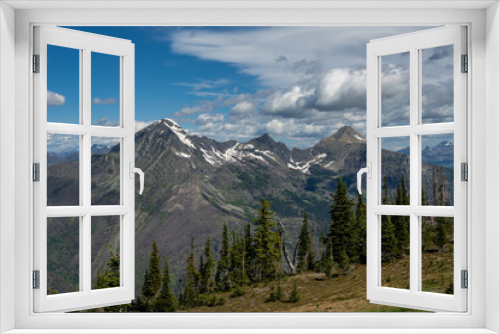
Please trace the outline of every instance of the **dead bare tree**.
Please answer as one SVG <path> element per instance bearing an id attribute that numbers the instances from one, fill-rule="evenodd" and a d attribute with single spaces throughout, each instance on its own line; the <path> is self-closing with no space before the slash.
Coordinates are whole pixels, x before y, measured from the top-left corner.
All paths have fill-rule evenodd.
<path id="1" fill-rule="evenodd" d="M 288 251 L 285 240 L 285 230 L 284 226 L 279 219 L 277 219 L 278 227 L 278 231 L 280 238 L 285 259 L 290 269 L 290 274 L 295 275 L 296 273 L 296 268 L 292 261 L 288 252 Z"/>

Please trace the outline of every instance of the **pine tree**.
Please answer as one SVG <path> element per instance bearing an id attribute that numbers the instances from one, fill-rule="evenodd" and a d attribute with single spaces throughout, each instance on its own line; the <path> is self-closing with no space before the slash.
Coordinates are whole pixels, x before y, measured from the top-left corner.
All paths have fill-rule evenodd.
<path id="1" fill-rule="evenodd" d="M 437 226 L 436 227 L 437 233 L 436 240 L 436 244 L 439 248 L 439 250 L 443 250 L 444 247 L 448 240 L 446 233 L 445 223 L 443 219 L 438 218 Z"/>
<path id="2" fill-rule="evenodd" d="M 281 258 L 280 241 L 278 233 L 271 230 L 275 225 L 273 218 L 274 212 L 271 211 L 269 202 L 262 198 L 261 204 L 261 208 L 259 211 L 259 218 L 255 219 L 256 227 L 254 241 L 255 267 L 256 269 L 256 279 L 259 281 L 274 279 L 279 275 L 280 262 Z"/>
<path id="3" fill-rule="evenodd" d="M 324 272 L 327 276 L 332 276 L 333 274 L 334 261 L 333 248 L 332 239 L 327 237 L 326 242 L 324 255 L 322 261 L 322 265 Z"/>
<path id="4" fill-rule="evenodd" d="M 432 242 L 432 228 L 430 222 L 430 221 L 427 217 L 423 217 L 421 218 L 422 240 L 422 249 L 424 252 L 428 250 L 429 250 L 430 247 Z M 425 189 L 424 190 L 424 185 L 422 182 L 422 191 L 421 200 L 422 206 L 426 206 L 428 205 L 428 201 Z"/>
<path id="5" fill-rule="evenodd" d="M 171 278 L 170 274 L 168 261 L 166 257 L 164 258 L 165 265 L 163 273 L 163 278 L 162 287 L 159 295 L 155 303 L 155 312 L 175 312 L 177 308 L 178 302 L 177 298 L 175 296 L 172 292 L 171 285 Z"/>
<path id="6" fill-rule="evenodd" d="M 298 241 L 297 266 L 297 271 L 300 272 L 310 269 L 311 265 L 311 260 L 313 260 L 313 256 L 311 246 L 311 239 L 309 229 L 309 224 L 306 212 L 304 210 L 303 222 L 299 236 Z"/>
<path id="7" fill-rule="evenodd" d="M 217 263 L 216 281 L 218 289 L 222 291 L 227 291 L 231 288 L 231 284 L 229 274 L 230 264 L 230 248 L 229 233 L 228 229 L 227 224 L 224 224 L 223 228 L 221 244 L 221 248 L 219 254 L 219 260 Z"/>
<path id="8" fill-rule="evenodd" d="M 203 269 L 200 273 L 202 277 L 201 292 L 207 294 L 212 294 L 215 288 L 215 260 L 213 251 L 210 244 L 210 238 L 208 237 L 205 245 L 204 254 L 205 261 Z"/>
<path id="9" fill-rule="evenodd" d="M 231 263 L 230 269 L 231 281 L 237 286 L 241 286 L 246 281 L 245 277 L 244 268 L 244 240 L 241 240 L 236 233 L 233 229 L 232 234 L 232 242 L 230 254 L 231 258 L 230 264 Z"/>
<path id="10" fill-rule="evenodd" d="M 381 219 L 382 229 L 381 227 L 382 251 L 382 261 L 386 262 L 392 259 L 397 251 L 397 240 L 395 236 L 394 228 L 393 224 L 391 220 L 391 216 L 387 215 L 382 215 Z M 387 178 L 388 177 L 384 176 L 384 196 L 382 200 L 382 205 L 387 205 L 391 203 L 387 182 Z"/>
<path id="11" fill-rule="evenodd" d="M 294 280 L 293 284 L 293 288 L 290 294 L 289 301 L 289 302 L 294 303 L 298 302 L 300 300 L 300 296 L 297 289 L 296 280 Z"/>
<path id="12" fill-rule="evenodd" d="M 110 256 L 107 263 L 104 271 L 98 270 L 96 282 L 93 287 L 94 290 L 101 289 L 116 287 L 120 287 L 120 260 L 119 256 L 115 254 L 113 250 L 111 245 L 109 245 L 110 252 Z M 115 312 L 119 312 L 125 309 L 128 305 L 117 305 L 96 309 L 92 311 Z"/>
<path id="13" fill-rule="evenodd" d="M 357 248 L 357 252 L 359 255 L 358 259 L 361 264 L 366 264 L 367 256 L 366 250 L 367 238 L 366 234 L 367 232 L 366 207 L 366 205 L 361 194 L 358 194 L 358 197 L 356 205 L 355 224 L 355 228 L 353 229 L 357 232 L 355 234 L 357 238 L 356 242 Z"/>
<path id="14" fill-rule="evenodd" d="M 409 216 L 392 216 L 391 220 L 394 227 L 394 234 L 396 238 L 399 256 L 403 255 L 403 251 L 409 246 Z M 398 185 L 397 190 L 396 200 L 395 205 L 409 205 L 409 198 L 408 191 L 406 185 L 404 173 L 402 173 L 401 179 L 401 183 Z"/>
<path id="15" fill-rule="evenodd" d="M 159 291 L 162 283 L 162 275 L 160 267 L 160 262 L 157 245 L 154 240 L 152 246 L 152 251 L 150 254 L 150 260 L 148 269 L 146 270 L 144 283 L 142 289 L 142 300 L 143 304 L 141 307 L 142 310 L 147 312 L 151 310 L 151 306 Z"/>
<path id="16" fill-rule="evenodd" d="M 355 219 L 352 202 L 349 198 L 347 192 L 347 186 L 343 182 L 342 177 L 339 177 L 336 194 L 335 195 L 331 194 L 332 200 L 330 215 L 330 226 L 328 236 L 332 244 L 333 256 L 338 257 L 344 250 L 349 258 L 355 258 L 357 254 L 355 246 L 353 243 L 353 227 Z"/>
<path id="17" fill-rule="evenodd" d="M 245 226 L 244 232 L 245 254 L 245 272 L 247 276 L 250 280 L 253 280 L 254 276 L 253 269 L 253 265 L 252 263 L 254 258 L 253 243 L 253 238 L 251 232 L 251 226 L 248 222 Z"/>
<path id="18" fill-rule="evenodd" d="M 350 260 L 345 250 L 346 249 L 343 249 L 339 257 L 339 266 L 341 270 L 342 268 L 344 276 L 345 275 L 348 275 L 350 272 Z"/>
<path id="19" fill-rule="evenodd" d="M 196 306 L 198 298 L 199 277 L 199 273 L 196 267 L 195 255 L 194 250 L 194 240 L 195 239 L 191 238 L 191 247 L 189 255 L 186 261 L 186 270 L 185 287 L 183 297 L 183 301 L 186 306 Z"/>

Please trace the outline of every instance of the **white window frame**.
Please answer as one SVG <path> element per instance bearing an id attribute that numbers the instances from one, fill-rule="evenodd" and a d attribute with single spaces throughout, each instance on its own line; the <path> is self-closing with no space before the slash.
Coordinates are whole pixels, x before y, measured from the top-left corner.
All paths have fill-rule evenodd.
<path id="1" fill-rule="evenodd" d="M 0 295 L 0 331 L 15 329 L 14 333 L 35 333 L 43 329 L 68 333 L 83 329 L 90 333 L 118 332 L 141 333 L 145 328 L 156 329 L 160 332 L 174 332 L 178 329 L 190 329 L 194 332 L 243 332 L 253 328 L 255 332 L 329 332 L 370 333 L 415 333 L 415 328 L 424 333 L 487 333 L 500 332 L 500 265 L 499 257 L 500 231 L 498 224 L 500 217 L 500 176 L 498 172 L 500 161 L 499 111 L 500 103 L 500 14 L 497 1 L 439 1 L 427 2 L 397 1 L 397 9 L 391 9 L 395 2 L 299 1 L 240 2 L 223 3 L 215 1 L 199 2 L 119 2 L 109 1 L 48 2 L 12 1 L 0 3 L 0 61 L 0 109 L 0 233 Z M 33 24 L 79 25 L 396 25 L 403 25 L 466 24 L 469 28 L 470 58 L 468 130 L 470 159 L 469 224 L 468 262 L 470 285 L 468 291 L 469 309 L 467 313 L 395 314 L 192 314 L 33 314 L 31 279 L 32 260 L 30 256 L 32 249 L 32 184 L 30 180 L 32 148 L 32 113 L 30 61 Z M 13 193 L 3 185 L 15 186 L 15 199 L 8 199 Z M 15 135 L 15 148 L 11 143 L 9 135 Z M 15 171 L 15 181 L 8 173 Z M 14 131 L 7 128 L 15 124 Z M 144 321 L 142 329 L 136 328 Z"/>
<path id="2" fill-rule="evenodd" d="M 104 36 L 57 27 L 37 26 L 34 29 L 34 53 L 39 56 L 39 73 L 33 74 L 34 94 L 34 162 L 39 163 L 39 181 L 33 185 L 34 199 L 34 217 L 33 221 L 34 239 L 34 270 L 39 270 L 39 288 L 34 290 L 34 312 L 72 311 L 119 304 L 129 304 L 135 297 L 135 186 L 132 169 L 135 161 L 134 58 L 134 44 L 127 40 Z M 78 50 L 80 74 L 78 79 L 80 88 L 79 124 L 71 124 L 47 122 L 47 44 Z M 79 221 L 79 290 L 75 292 L 47 295 L 47 240 L 47 219 L 55 217 L 76 217 Z M 47 206 L 47 133 L 79 135 L 79 205 L 69 206 Z M 114 216 L 119 217 L 120 287 L 92 290 L 91 249 L 91 228 L 93 216 Z M 91 72 L 93 51 L 115 56 L 119 62 L 119 88 L 120 92 L 119 105 L 120 122 L 117 128 L 91 125 Z M 118 138 L 120 145 L 120 202 L 116 205 L 92 205 L 91 182 L 91 144 L 92 136 Z"/>
<path id="3" fill-rule="evenodd" d="M 467 182 L 461 180 L 460 163 L 467 163 L 467 135 L 466 126 L 467 104 L 467 73 L 461 73 L 461 55 L 467 55 L 466 27 L 457 25 L 436 28 L 374 40 L 367 45 L 367 163 L 371 168 L 371 176 L 367 181 L 367 294 L 369 301 L 380 304 L 404 306 L 425 310 L 449 311 L 464 312 L 467 308 L 467 290 L 461 287 L 461 270 L 467 270 Z M 455 290 L 453 294 L 434 293 L 422 291 L 421 220 L 425 216 L 454 217 L 454 261 L 453 277 Z M 422 57 L 421 50 L 446 45 L 453 45 L 454 122 L 426 124 L 422 123 Z M 421 158 L 422 147 L 421 135 L 454 134 L 454 206 L 421 206 L 422 163 Z M 409 217 L 410 251 L 409 289 L 400 289 L 385 287 L 381 284 L 382 271 L 381 254 L 381 219 L 383 215 L 400 215 Z M 383 113 L 381 99 L 381 68 L 383 56 L 405 53 L 409 53 L 409 117 L 407 125 L 393 126 L 382 126 Z M 410 146 L 409 170 L 410 205 L 382 205 L 382 139 L 392 137 L 408 137 Z"/>

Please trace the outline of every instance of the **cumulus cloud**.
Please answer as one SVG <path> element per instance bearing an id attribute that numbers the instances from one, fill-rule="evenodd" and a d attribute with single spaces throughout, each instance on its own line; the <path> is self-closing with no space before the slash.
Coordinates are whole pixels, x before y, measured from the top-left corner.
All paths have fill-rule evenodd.
<path id="1" fill-rule="evenodd" d="M 116 100 L 113 98 L 108 98 L 102 99 L 98 97 L 96 97 L 92 100 L 92 104 L 97 105 L 111 105 L 116 103 Z"/>
<path id="2" fill-rule="evenodd" d="M 47 91 L 47 106 L 60 106 L 65 104 L 65 96 L 62 95 L 58 93 L 51 91 Z"/>
<path id="3" fill-rule="evenodd" d="M 194 133 L 218 139 L 249 139 L 267 132 L 276 138 L 298 147 L 310 145 L 331 134 L 344 125 L 351 125 L 362 134 L 366 134 L 366 45 L 370 40 L 425 29 L 429 27 L 378 27 L 374 28 L 358 27 L 256 27 L 252 28 L 210 29 L 196 28 L 176 30 L 168 36 L 173 52 L 228 64 L 236 68 L 238 72 L 257 78 L 260 83 L 256 91 L 248 92 L 242 86 L 220 94 L 207 90 L 217 85 L 202 81 L 184 85 L 193 88 L 190 92 L 217 96 L 216 100 L 206 99 L 180 109 L 174 116 L 199 115 L 192 120 Z M 448 47 L 440 47 L 423 54 L 423 81 L 423 104 L 424 120 L 451 120 L 453 115 L 453 64 L 450 60 L 453 53 Z M 384 126 L 409 124 L 409 79 L 408 62 L 404 55 L 383 56 L 382 69 L 382 121 Z M 448 73 L 451 67 L 451 77 Z"/>
<path id="4" fill-rule="evenodd" d="M 304 103 L 306 98 L 314 94 L 314 88 L 309 89 L 299 86 L 294 86 L 287 90 L 278 91 L 271 95 L 264 104 L 262 109 L 262 113 L 278 115 L 286 117 L 295 117 L 302 118 L 304 117 L 303 110 Z"/>
<path id="5" fill-rule="evenodd" d="M 256 112 L 257 109 L 253 102 L 247 101 L 241 101 L 236 104 L 231 108 L 230 115 L 233 116 L 237 116 L 241 117 L 248 116 Z"/>

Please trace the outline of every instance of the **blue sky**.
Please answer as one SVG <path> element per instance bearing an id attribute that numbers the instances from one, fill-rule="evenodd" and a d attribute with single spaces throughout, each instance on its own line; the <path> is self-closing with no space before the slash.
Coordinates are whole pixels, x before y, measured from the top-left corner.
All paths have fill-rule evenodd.
<path id="1" fill-rule="evenodd" d="M 366 45 L 370 40 L 425 29 L 425 27 L 70 27 L 79 30 L 131 40 L 136 46 L 136 121 L 139 128 L 146 126 L 156 119 L 173 118 L 190 134 L 207 136 L 221 141 L 235 139 L 242 142 L 266 133 L 292 147 L 310 147 L 321 139 L 332 134 L 342 126 L 349 124 L 364 135 L 366 131 L 366 57 Z M 78 51 L 49 47 L 48 102 L 48 121 L 78 123 Z M 92 54 L 92 123 L 113 126 L 118 122 L 119 98 L 119 62 L 116 56 Z M 444 49 L 429 53 L 429 73 L 434 73 L 437 78 L 430 76 L 429 92 L 439 92 L 426 99 L 429 110 L 439 110 L 428 120 L 437 119 L 449 120 L 450 110 L 449 94 L 450 84 L 449 71 L 443 70 L 450 56 Z M 391 57 L 383 70 L 387 91 L 393 92 L 386 96 L 389 117 L 396 123 L 407 116 L 405 83 L 408 78 L 408 69 L 401 57 Z"/>

